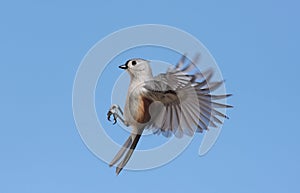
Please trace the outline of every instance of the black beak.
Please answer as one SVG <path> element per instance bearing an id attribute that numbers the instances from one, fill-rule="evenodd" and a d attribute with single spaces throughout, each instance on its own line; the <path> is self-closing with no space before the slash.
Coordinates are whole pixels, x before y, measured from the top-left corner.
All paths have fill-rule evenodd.
<path id="1" fill-rule="evenodd" d="M 120 65 L 119 68 L 123 69 L 127 69 L 128 67 L 125 63 L 124 65 Z"/>

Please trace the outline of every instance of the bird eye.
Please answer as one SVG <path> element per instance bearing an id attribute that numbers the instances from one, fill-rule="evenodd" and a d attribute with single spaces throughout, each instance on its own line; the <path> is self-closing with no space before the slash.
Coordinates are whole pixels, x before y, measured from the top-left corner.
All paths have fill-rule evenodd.
<path id="1" fill-rule="evenodd" d="M 132 61 L 132 65 L 134 66 L 138 63 L 136 61 Z"/>

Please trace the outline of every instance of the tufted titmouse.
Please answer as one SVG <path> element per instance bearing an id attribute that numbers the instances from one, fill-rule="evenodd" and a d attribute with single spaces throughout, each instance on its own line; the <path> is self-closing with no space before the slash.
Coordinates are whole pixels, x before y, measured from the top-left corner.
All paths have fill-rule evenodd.
<path id="1" fill-rule="evenodd" d="M 111 162 L 110 166 L 115 165 L 123 156 L 126 151 L 126 155 L 116 168 L 117 176 L 129 160 L 145 128 L 146 129 L 152 129 L 155 134 L 161 133 L 165 136 L 169 136 L 173 133 L 176 137 L 180 137 L 184 134 L 191 136 L 196 132 L 202 132 L 210 127 L 218 127 L 218 125 L 223 123 L 219 118 L 228 118 L 225 114 L 219 111 L 218 108 L 230 108 L 232 106 L 214 101 L 232 96 L 230 94 L 212 95 L 211 92 L 217 89 L 224 81 L 212 82 L 211 80 L 213 73 L 211 69 L 201 73 L 197 69 L 195 65 L 198 59 L 198 56 L 191 62 L 185 65 L 186 56 L 184 54 L 174 68 L 169 68 L 167 72 L 153 77 L 151 68 L 148 61 L 143 59 L 130 59 L 123 65 L 118 67 L 125 70 L 130 74 L 130 83 L 126 99 L 126 103 L 124 109 L 124 113 L 118 105 L 113 104 L 107 114 L 108 121 L 112 115 L 115 123 L 117 122 L 117 118 L 123 122 L 125 126 L 130 126 L 132 130 L 131 134 L 122 147 Z"/>

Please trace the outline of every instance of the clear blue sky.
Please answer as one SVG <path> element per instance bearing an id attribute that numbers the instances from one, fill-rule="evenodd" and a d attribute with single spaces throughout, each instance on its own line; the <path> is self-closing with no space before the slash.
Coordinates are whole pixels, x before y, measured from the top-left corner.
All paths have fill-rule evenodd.
<path id="1" fill-rule="evenodd" d="M 298 84 L 300 31 L 299 20 L 299 2 L 290 0 L 282 1 L 184 1 L 168 3 L 160 1 L 130 1 L 101 3 L 97 1 L 31 1 L 1 1 L 0 6 L 0 56 L 1 120 L 0 151 L 0 192 L 6 193 L 87 192 L 165 192 L 242 193 L 265 192 L 280 193 L 284 192 L 299 193 L 300 165 L 300 129 L 298 121 L 300 89 Z M 203 157 L 198 156 L 200 136 L 196 137 L 186 151 L 168 165 L 156 169 L 136 172 L 124 171 L 117 178 L 113 169 L 97 158 L 86 148 L 76 129 L 72 113 L 72 88 L 76 70 L 87 51 L 98 41 L 107 35 L 121 28 L 144 23 L 166 24 L 185 30 L 201 40 L 214 56 L 223 73 L 228 91 L 235 95 L 228 101 L 236 107 L 228 112 L 231 119 L 226 121 L 219 139 L 211 151 Z"/>

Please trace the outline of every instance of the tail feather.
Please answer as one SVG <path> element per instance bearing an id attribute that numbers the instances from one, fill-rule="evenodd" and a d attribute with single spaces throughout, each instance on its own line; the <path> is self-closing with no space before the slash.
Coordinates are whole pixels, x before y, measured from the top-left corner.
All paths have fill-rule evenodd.
<path id="1" fill-rule="evenodd" d="M 134 138 L 129 150 L 128 149 L 127 153 L 124 158 L 119 164 L 116 169 L 116 173 L 117 175 L 121 172 L 123 168 L 127 163 L 132 155 L 133 152 L 136 147 L 139 140 L 141 136 L 140 134 L 133 134 L 128 138 Z M 124 155 L 124 152 L 123 153 Z"/>
<path id="2" fill-rule="evenodd" d="M 110 167 L 117 163 L 124 154 L 125 152 L 129 147 L 132 143 L 132 136 L 129 136 L 127 140 L 125 142 L 122 147 L 119 151 L 115 156 L 114 158 L 109 165 Z"/>

